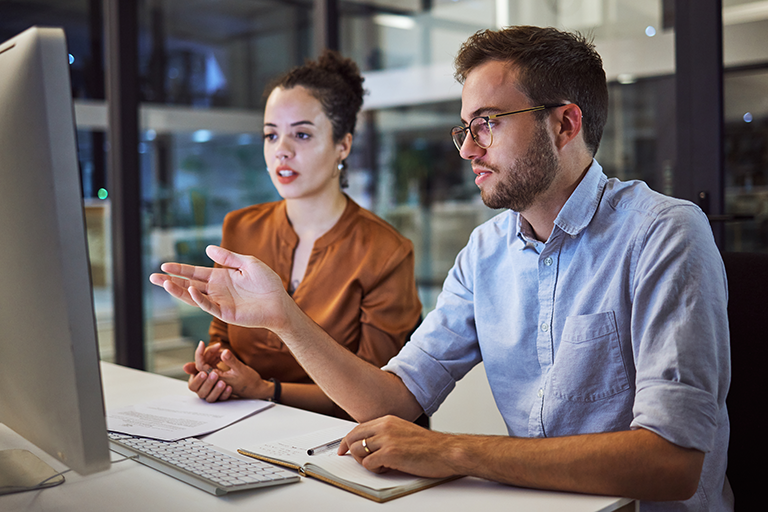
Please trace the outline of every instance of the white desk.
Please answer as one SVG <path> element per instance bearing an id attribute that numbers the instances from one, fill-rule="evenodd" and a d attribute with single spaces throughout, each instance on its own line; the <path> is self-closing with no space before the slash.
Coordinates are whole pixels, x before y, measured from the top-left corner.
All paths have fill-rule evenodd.
<path id="1" fill-rule="evenodd" d="M 522 489 L 467 477 L 382 504 L 376 503 L 311 478 L 304 478 L 298 483 L 235 493 L 222 497 L 215 497 L 133 461 L 124 461 L 113 465 L 109 470 L 85 477 L 69 472 L 64 484 L 50 489 L 0 496 L 0 510 L 4 511 L 151 511 L 208 512 L 233 509 L 236 505 L 243 510 L 280 511 L 284 510 L 305 511 L 415 511 L 434 510 L 464 512 L 476 510 L 595 511 L 634 510 L 636 504 L 629 499 L 592 496 Z M 266 441 L 287 437 L 330 426 L 341 420 L 278 405 L 206 437 L 207 441 L 231 451 L 241 447 L 247 448 Z M 102 362 L 102 375 L 106 408 L 115 408 L 149 400 L 166 395 L 188 393 L 185 382 Z M 0 424 L 0 449 L 19 448 L 29 449 L 56 469 L 65 469 L 59 462 L 39 450 L 5 426 Z M 113 461 L 123 458 L 113 453 Z"/>

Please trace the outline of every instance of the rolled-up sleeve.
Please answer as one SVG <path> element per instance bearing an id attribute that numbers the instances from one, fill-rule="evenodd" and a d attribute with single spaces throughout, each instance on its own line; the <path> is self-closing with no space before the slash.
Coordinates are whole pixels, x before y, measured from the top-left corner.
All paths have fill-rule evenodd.
<path id="1" fill-rule="evenodd" d="M 705 216 L 693 205 L 673 207 L 649 224 L 634 277 L 633 313 L 632 317 L 633 349 L 637 368 L 635 400 L 631 427 L 651 430 L 674 444 L 707 452 L 712 451 L 718 426 L 718 415 L 725 402 L 730 380 L 729 338 L 727 316 L 727 286 L 724 268 Z"/>
<path id="2" fill-rule="evenodd" d="M 434 310 L 430 312 L 400 353 L 382 369 L 398 375 L 428 415 L 434 413 L 447 396 L 454 388 L 457 381 L 482 360 L 475 326 L 472 276 L 463 270 L 475 268 L 470 262 L 471 250 L 468 246 L 460 252 L 454 265 L 445 281 Z"/>

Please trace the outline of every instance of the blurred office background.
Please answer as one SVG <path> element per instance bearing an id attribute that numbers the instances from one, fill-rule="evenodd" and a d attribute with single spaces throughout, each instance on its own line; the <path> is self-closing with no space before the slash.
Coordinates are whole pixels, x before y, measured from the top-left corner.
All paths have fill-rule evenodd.
<path id="1" fill-rule="evenodd" d="M 261 137 L 263 90 L 270 78 L 316 55 L 322 46 L 334 46 L 357 61 L 365 75 L 368 92 L 350 160 L 350 196 L 389 221 L 415 243 L 417 279 L 425 313 L 433 307 L 443 279 L 473 227 L 498 213 L 482 205 L 468 162 L 461 160 L 449 137 L 450 127 L 459 124 L 461 86 L 452 79 L 452 59 L 462 41 L 477 30 L 514 24 L 550 25 L 592 34 L 605 63 L 610 93 L 609 119 L 597 158 L 609 176 L 643 180 L 660 192 L 676 195 L 675 184 L 685 179 L 676 163 L 675 0 L 138 0 L 135 21 L 126 17 L 124 30 L 135 33 L 138 106 L 138 170 L 128 177 L 138 186 L 137 248 L 141 257 L 141 334 L 127 341 L 136 367 L 180 377 L 181 363 L 190 359 L 196 341 L 207 338 L 208 315 L 175 301 L 149 284 L 146 277 L 166 260 L 206 264 L 205 245 L 219 242 L 222 219 L 227 211 L 278 198 L 264 167 Z M 68 38 L 101 356 L 105 360 L 127 363 L 115 345 L 113 226 L 115 187 L 110 174 L 106 72 L 105 2 L 101 0 L 0 0 L 0 41 L 34 25 L 63 26 Z M 713 124 L 723 120 L 722 138 L 723 164 L 721 173 L 723 207 L 711 217 L 722 233 L 721 250 L 768 252 L 768 1 L 722 0 L 723 106 L 709 105 Z"/>

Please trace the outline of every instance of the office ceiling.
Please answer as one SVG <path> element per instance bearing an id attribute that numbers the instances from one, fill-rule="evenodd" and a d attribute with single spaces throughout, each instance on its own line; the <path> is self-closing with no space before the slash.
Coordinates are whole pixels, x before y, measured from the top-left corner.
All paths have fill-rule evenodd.
<path id="1" fill-rule="evenodd" d="M 197 39 L 205 38 L 211 41 L 223 41 L 229 38 L 238 38 L 258 30 L 272 30 L 275 26 L 260 27 L 259 19 L 278 8 L 299 7 L 310 9 L 314 0 L 146 0 L 144 12 L 149 12 L 154 5 L 160 7 L 166 14 L 167 34 L 172 35 L 194 33 Z M 101 0 L 0 0 L 0 25 L 4 31 L 20 32 L 32 23 L 48 25 L 70 25 L 81 24 L 92 5 L 101 5 Z M 623 20 L 616 17 L 634 17 L 641 15 L 659 16 L 662 11 L 662 0 L 537 0 L 507 0 L 512 8 L 527 3 L 533 3 L 538 8 L 562 13 L 590 8 L 603 11 L 599 17 L 605 25 L 613 24 L 621 25 Z M 437 8 L 445 5 L 478 3 L 478 0 L 341 0 L 340 8 L 347 13 L 370 13 L 419 14 L 427 2 Z M 724 24 L 733 24 L 768 19 L 768 0 L 722 0 Z"/>

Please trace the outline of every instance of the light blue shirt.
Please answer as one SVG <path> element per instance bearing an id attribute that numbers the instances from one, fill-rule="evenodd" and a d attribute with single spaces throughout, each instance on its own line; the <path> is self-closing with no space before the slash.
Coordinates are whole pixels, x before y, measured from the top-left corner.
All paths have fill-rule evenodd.
<path id="1" fill-rule="evenodd" d="M 643 503 L 643 510 L 732 510 L 732 496 L 725 474 L 729 427 L 725 402 L 730 380 L 730 366 L 726 274 L 706 216 L 692 203 L 660 195 L 641 182 L 608 179 L 595 161 L 559 214 L 547 243 L 536 241 L 526 220 L 509 210 L 476 228 L 448 275 L 435 307 L 400 353 L 383 368 L 398 375 L 429 415 L 434 413 L 453 387 L 472 367 L 483 361 L 493 395 L 512 437 L 550 437 L 645 428 L 678 445 L 707 452 L 697 495 L 685 502 Z"/>

